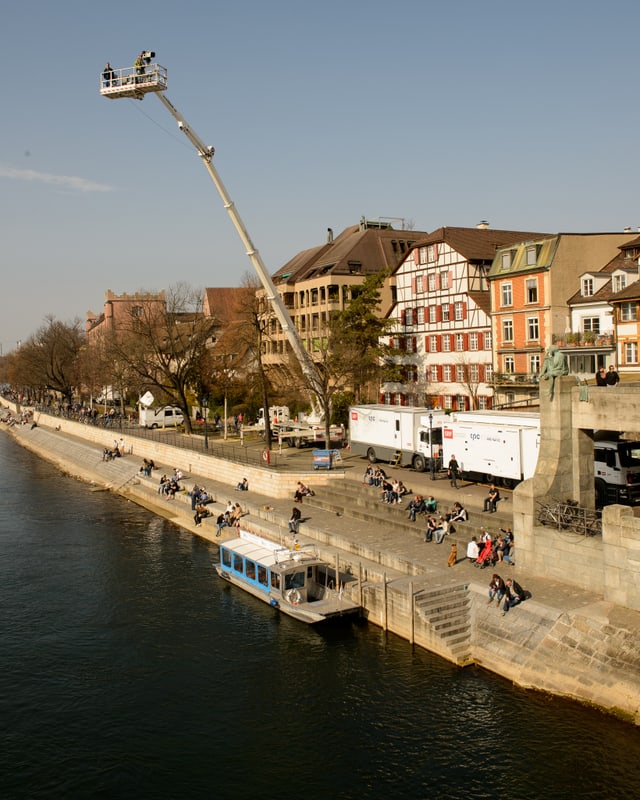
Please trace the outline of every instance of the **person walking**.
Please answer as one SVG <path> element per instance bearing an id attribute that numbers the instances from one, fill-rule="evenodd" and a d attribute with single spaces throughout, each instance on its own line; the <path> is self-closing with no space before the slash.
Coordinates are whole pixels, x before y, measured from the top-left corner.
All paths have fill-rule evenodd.
<path id="1" fill-rule="evenodd" d="M 448 464 L 448 471 L 447 473 L 452 487 L 457 489 L 457 479 L 460 474 L 460 470 L 459 465 L 454 454 L 452 454 Z"/>

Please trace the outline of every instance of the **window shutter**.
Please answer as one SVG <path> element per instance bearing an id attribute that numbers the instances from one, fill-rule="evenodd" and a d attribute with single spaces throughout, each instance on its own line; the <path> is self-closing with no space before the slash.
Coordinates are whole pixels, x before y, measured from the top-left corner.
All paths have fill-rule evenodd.
<path id="1" fill-rule="evenodd" d="M 442 308 L 439 304 L 437 307 L 436 305 L 436 321 L 441 323 L 442 319 Z"/>
<path id="2" fill-rule="evenodd" d="M 400 319 L 402 327 L 403 326 L 406 324 L 406 310 L 404 309 L 402 309 Z"/>
<path id="3" fill-rule="evenodd" d="M 483 350 L 484 348 L 484 334 L 480 332 L 479 331 L 477 335 L 478 339 L 478 350 Z"/>
<path id="4" fill-rule="evenodd" d="M 464 351 L 468 351 L 469 347 L 469 334 L 464 332 L 463 337 L 463 349 Z"/>
<path id="5" fill-rule="evenodd" d="M 462 304 L 462 315 L 463 319 L 466 319 L 467 317 L 467 304 L 468 303 L 464 302 Z"/>
<path id="6" fill-rule="evenodd" d="M 454 304 L 450 302 L 449 307 L 449 318 L 450 322 L 455 320 L 455 311 Z"/>

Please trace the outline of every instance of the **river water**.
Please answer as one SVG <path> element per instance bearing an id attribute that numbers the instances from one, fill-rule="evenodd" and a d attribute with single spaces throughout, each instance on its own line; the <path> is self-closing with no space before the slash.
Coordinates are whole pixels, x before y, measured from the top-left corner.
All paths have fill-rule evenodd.
<path id="1" fill-rule="evenodd" d="M 217 549 L 120 498 L 72 480 L 18 446 L 9 436 L 0 435 L 0 470 L 3 477 L 0 530 L 0 798 L 50 798 L 398 798 L 636 798 L 640 791 L 640 733 L 633 727 L 576 704 L 518 690 L 500 678 L 474 668 L 461 670 L 365 623 L 353 622 L 317 629 L 295 622 L 218 579 L 212 567 Z"/>

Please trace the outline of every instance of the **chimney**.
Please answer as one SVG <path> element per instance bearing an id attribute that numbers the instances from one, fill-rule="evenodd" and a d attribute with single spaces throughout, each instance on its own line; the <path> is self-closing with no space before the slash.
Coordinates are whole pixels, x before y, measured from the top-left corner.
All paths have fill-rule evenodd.
<path id="1" fill-rule="evenodd" d="M 333 232 L 332 228 L 327 228 L 327 243 L 329 244 L 333 243 L 334 239 L 333 236 Z"/>
<path id="2" fill-rule="evenodd" d="M 476 226 L 477 229 L 484 230 L 489 228 L 490 224 L 487 220 L 481 220 Z"/>

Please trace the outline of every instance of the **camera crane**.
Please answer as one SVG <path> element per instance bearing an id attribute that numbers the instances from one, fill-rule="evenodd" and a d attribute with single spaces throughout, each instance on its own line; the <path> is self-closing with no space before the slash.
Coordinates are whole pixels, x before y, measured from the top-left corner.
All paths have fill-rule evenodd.
<path id="1" fill-rule="evenodd" d="M 254 245 L 238 212 L 213 164 L 214 147 L 203 143 L 164 93 L 167 86 L 167 69 L 153 62 L 156 53 L 143 50 L 134 66 L 115 70 L 107 64 L 100 77 L 100 95 L 111 99 L 124 98 L 143 99 L 149 93 L 155 94 L 176 121 L 180 130 L 185 134 L 200 156 L 246 249 L 247 254 L 259 278 L 271 307 L 277 318 L 300 365 L 308 385 L 318 401 L 318 407 L 323 408 L 323 382 L 314 362 L 304 347 L 289 313 L 269 274 L 261 257 Z"/>

